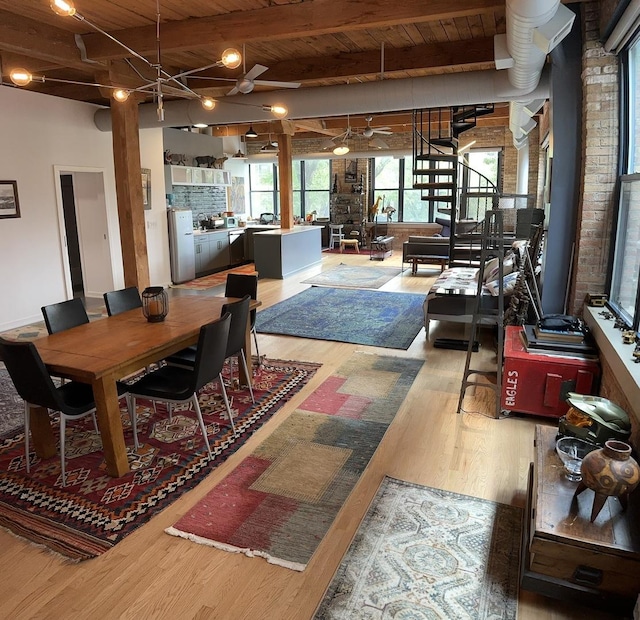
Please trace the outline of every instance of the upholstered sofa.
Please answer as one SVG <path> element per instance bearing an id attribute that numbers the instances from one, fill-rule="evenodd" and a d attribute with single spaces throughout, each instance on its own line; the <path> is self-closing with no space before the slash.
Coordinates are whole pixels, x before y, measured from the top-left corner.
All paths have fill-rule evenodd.
<path id="1" fill-rule="evenodd" d="M 470 323 L 476 306 L 476 298 L 478 287 L 478 276 L 482 277 L 480 311 L 485 314 L 497 309 L 499 296 L 498 263 L 496 258 L 486 263 L 482 272 L 476 267 L 455 267 L 444 270 L 430 289 L 423 304 L 424 322 L 427 339 L 429 335 L 429 323 L 430 319 L 457 322 Z M 508 253 L 503 260 L 503 293 L 505 297 L 504 306 L 508 305 L 510 296 L 514 289 L 518 275 L 518 267 L 522 262 L 523 253 L 526 249 L 523 245 L 521 249 L 515 247 L 515 253 Z M 495 321 L 489 318 L 479 322 L 490 324 Z"/>
<path id="2" fill-rule="evenodd" d="M 403 243 L 402 266 L 404 270 L 404 263 L 410 263 L 412 276 L 417 273 L 418 264 L 439 264 L 443 271 L 449 258 L 449 237 L 435 236 L 409 236 L 408 240 Z"/>

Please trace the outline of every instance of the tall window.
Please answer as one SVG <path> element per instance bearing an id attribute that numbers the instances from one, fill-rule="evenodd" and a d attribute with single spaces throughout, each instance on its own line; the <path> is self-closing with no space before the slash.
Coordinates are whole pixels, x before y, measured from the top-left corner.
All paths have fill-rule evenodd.
<path id="1" fill-rule="evenodd" d="M 459 217 L 463 219 L 470 219 L 479 221 L 484 219 L 485 211 L 493 207 L 493 195 L 498 187 L 500 176 L 501 153 L 499 149 L 486 150 L 476 149 L 469 152 L 464 156 L 464 160 L 468 167 L 463 167 L 459 211 Z"/>
<path id="2" fill-rule="evenodd" d="M 272 213 L 277 214 L 277 168 L 275 164 L 269 163 L 249 164 L 250 198 L 250 211 L 252 216 L 257 218 L 262 213 Z"/>
<path id="3" fill-rule="evenodd" d="M 301 170 L 301 175 L 304 181 L 301 189 L 303 193 L 303 210 L 300 215 L 307 214 L 315 211 L 318 218 L 329 218 L 330 191 L 331 177 L 330 159 L 317 159 L 315 160 L 306 160 L 300 162 Z"/>
<path id="4" fill-rule="evenodd" d="M 384 198 L 380 203 L 380 208 L 391 206 L 397 210 L 392 216 L 393 221 L 420 222 L 430 221 L 427 203 L 420 199 L 420 190 L 413 189 L 413 180 L 412 176 L 413 164 L 413 158 L 409 156 L 397 158 L 385 156 L 371 159 L 372 171 L 372 195 L 369 200 L 375 201 L 379 197 Z"/>
<path id="5" fill-rule="evenodd" d="M 331 172 L 329 159 L 298 161 L 292 162 L 293 210 L 294 216 L 304 218 L 309 212 L 316 211 L 316 217 L 329 217 L 330 185 Z M 273 213 L 279 216 L 278 168 L 277 164 L 270 163 L 249 164 L 250 194 L 250 210 L 252 217 L 259 217 L 261 213 Z"/>
<path id="6" fill-rule="evenodd" d="M 624 71 L 624 88 L 627 95 L 622 97 L 621 123 L 626 138 L 620 141 L 628 147 L 622 151 L 622 169 L 625 173 L 620 178 L 620 195 L 617 227 L 614 248 L 614 258 L 609 297 L 611 306 L 638 332 L 640 319 L 640 139 L 640 44 L 637 40 L 631 47 L 623 60 Z"/>

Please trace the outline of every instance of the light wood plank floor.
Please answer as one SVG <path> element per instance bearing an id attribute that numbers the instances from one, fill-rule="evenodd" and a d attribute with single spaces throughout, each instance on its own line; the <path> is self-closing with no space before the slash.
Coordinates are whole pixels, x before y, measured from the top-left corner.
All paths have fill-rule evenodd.
<path id="1" fill-rule="evenodd" d="M 492 418 L 493 392 L 480 389 L 466 397 L 462 414 L 455 413 L 466 352 L 431 348 L 422 330 L 407 352 L 282 336 L 258 335 L 261 353 L 270 358 L 314 361 L 324 364 L 313 380 L 248 442 L 198 486 L 101 557 L 75 565 L 0 530 L 0 561 L 3 567 L 0 582 L 0 618 L 120 618 L 305 620 L 311 618 L 384 475 L 443 489 L 524 507 L 528 466 L 532 458 L 534 424 L 546 421 L 529 417 Z M 224 477 L 267 436 L 355 350 L 365 350 L 384 355 L 410 356 L 427 361 L 364 475 L 304 572 L 300 573 L 269 564 L 261 559 L 236 555 L 169 536 L 163 532 Z M 384 261 L 370 261 L 367 255 L 326 254 L 322 263 L 284 281 L 260 280 L 259 295 L 265 308 L 308 287 L 300 281 L 340 263 L 399 267 L 401 258 L 397 253 Z M 580 609 L 523 591 L 519 603 L 520 620 L 609 618 L 590 609 Z M 440 270 L 421 267 L 418 276 L 403 275 L 385 284 L 381 290 L 425 293 Z M 431 337 L 466 337 L 464 326 L 432 322 Z M 490 330 L 483 333 L 483 349 L 487 364 L 496 363 Z M 174 288 L 172 294 L 195 294 Z M 221 293 L 216 289 L 202 294 Z"/>

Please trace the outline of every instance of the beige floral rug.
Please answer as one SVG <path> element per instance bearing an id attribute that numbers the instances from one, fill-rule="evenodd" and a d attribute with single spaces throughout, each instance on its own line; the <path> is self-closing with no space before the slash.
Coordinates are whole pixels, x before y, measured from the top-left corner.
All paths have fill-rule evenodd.
<path id="1" fill-rule="evenodd" d="M 346 555 L 336 573 L 314 617 L 318 620 L 371 620 L 375 618 L 416 618 L 470 620 L 515 620 L 517 613 L 519 552 L 522 512 L 520 508 L 385 477 Z"/>

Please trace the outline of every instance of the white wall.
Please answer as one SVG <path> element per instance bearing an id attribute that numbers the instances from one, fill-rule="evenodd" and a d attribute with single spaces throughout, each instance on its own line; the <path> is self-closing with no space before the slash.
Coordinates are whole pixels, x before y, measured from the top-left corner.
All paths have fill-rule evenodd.
<path id="1" fill-rule="evenodd" d="M 141 167 L 151 169 L 151 210 L 145 210 L 145 219 L 150 282 L 151 286 L 163 286 L 168 287 L 171 283 L 169 247 L 168 242 L 168 228 L 164 173 L 163 138 L 162 129 L 142 129 L 139 133 L 141 157 Z"/>
<path id="2" fill-rule="evenodd" d="M 14 219 L 0 219 L 0 331 L 42 319 L 40 306 L 67 299 L 63 259 L 64 249 L 60 233 L 56 195 L 57 175 L 53 168 L 77 170 L 85 167 L 104 171 L 104 201 L 106 205 L 112 266 L 115 289 L 123 286 L 123 277 L 117 211 L 111 133 L 98 131 L 92 118 L 98 106 L 52 97 L 10 87 L 0 87 L 0 177 L 4 180 L 17 180 L 21 217 Z M 170 280 L 164 192 L 161 129 L 141 130 L 141 165 L 152 170 L 152 209 L 145 212 L 151 280 L 153 284 L 167 284 Z"/>

